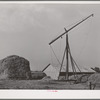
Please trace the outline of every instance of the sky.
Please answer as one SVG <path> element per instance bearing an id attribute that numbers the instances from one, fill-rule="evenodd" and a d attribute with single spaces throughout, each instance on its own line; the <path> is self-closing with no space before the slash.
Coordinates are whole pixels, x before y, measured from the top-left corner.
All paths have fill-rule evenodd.
<path id="1" fill-rule="evenodd" d="M 84 67 L 86 66 L 87 68 L 94 67 L 100 67 L 100 15 L 100 4 L 55 4 L 45 3 L 47 4 L 39 3 L 9 3 L 0 3 L 0 59 L 2 59 L 10 55 L 17 55 L 25 58 L 30 61 L 30 64 L 31 70 L 41 70 L 50 63 L 54 66 L 56 66 L 59 64 L 55 58 L 55 57 L 49 45 L 49 42 L 64 32 L 64 26 L 67 30 L 68 29 L 86 17 L 93 13 L 95 17 L 91 17 L 84 22 L 79 25 L 68 33 L 70 46 L 72 55 L 74 59 L 80 67 Z M 64 36 L 56 41 L 51 45 L 61 63 L 62 56 L 65 45 L 65 36 Z"/>

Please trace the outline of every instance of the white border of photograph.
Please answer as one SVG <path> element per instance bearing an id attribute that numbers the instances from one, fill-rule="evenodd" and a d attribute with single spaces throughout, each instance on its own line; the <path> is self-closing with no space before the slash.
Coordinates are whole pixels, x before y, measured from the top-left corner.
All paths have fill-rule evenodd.
<path id="1" fill-rule="evenodd" d="M 100 99 L 100 91 L 98 90 L 0 90 L 0 99 Z M 22 4 L 27 3 L 43 3 L 48 4 L 46 3 L 65 4 L 100 4 L 100 1 L 0 1 L 0 3 L 24 3 Z"/>

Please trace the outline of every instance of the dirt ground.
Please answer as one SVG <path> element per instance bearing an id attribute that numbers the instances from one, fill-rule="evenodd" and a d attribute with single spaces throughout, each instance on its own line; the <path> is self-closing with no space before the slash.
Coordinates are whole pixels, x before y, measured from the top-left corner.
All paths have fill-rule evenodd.
<path id="1" fill-rule="evenodd" d="M 57 89 L 57 90 L 59 89 L 64 90 L 62 89 L 67 90 L 82 90 L 87 89 L 85 90 L 89 89 L 89 86 L 85 83 L 78 84 L 74 84 L 71 82 L 57 81 L 51 80 L 47 81 L 41 80 L 0 80 L 0 89 L 36 89 L 37 91 L 37 89 L 41 90 L 45 89 L 43 90 L 48 89 L 46 90 L 51 89 Z"/>

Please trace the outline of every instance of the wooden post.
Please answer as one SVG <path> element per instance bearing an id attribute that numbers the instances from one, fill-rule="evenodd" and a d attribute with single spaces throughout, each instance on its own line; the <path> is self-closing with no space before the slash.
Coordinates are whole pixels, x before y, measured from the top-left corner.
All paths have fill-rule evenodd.
<path id="1" fill-rule="evenodd" d="M 42 71 L 42 72 L 47 69 L 50 65 L 49 63 Z"/>
<path id="2" fill-rule="evenodd" d="M 93 83 L 89 82 L 89 87 L 91 91 L 92 89 L 92 84 Z"/>
<path id="3" fill-rule="evenodd" d="M 66 34 L 66 72 L 65 79 L 68 80 L 69 80 L 69 74 L 68 76 L 69 69 L 68 56 L 68 34 Z"/>
<path id="4" fill-rule="evenodd" d="M 66 50 L 66 46 L 65 49 L 62 60 L 61 66 L 59 72 L 58 81 L 60 77 L 60 74 L 63 64 L 65 56 Z"/>

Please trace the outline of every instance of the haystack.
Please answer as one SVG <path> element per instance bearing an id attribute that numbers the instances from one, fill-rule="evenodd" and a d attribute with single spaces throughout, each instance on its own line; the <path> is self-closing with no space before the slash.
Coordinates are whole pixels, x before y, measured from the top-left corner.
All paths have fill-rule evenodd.
<path id="1" fill-rule="evenodd" d="M 0 79 L 30 79 L 31 78 L 31 74 L 29 61 L 22 57 L 20 57 L 16 55 L 11 55 L 13 56 L 9 56 L 5 58 L 0 61 Z"/>
<path id="2" fill-rule="evenodd" d="M 95 84 L 100 83 L 100 73 L 96 73 L 92 74 L 88 79 L 88 82 L 92 82 L 90 83 Z"/>
<path id="3" fill-rule="evenodd" d="M 40 71 L 31 71 L 32 79 L 41 79 L 45 77 L 46 75 L 44 72 Z"/>

